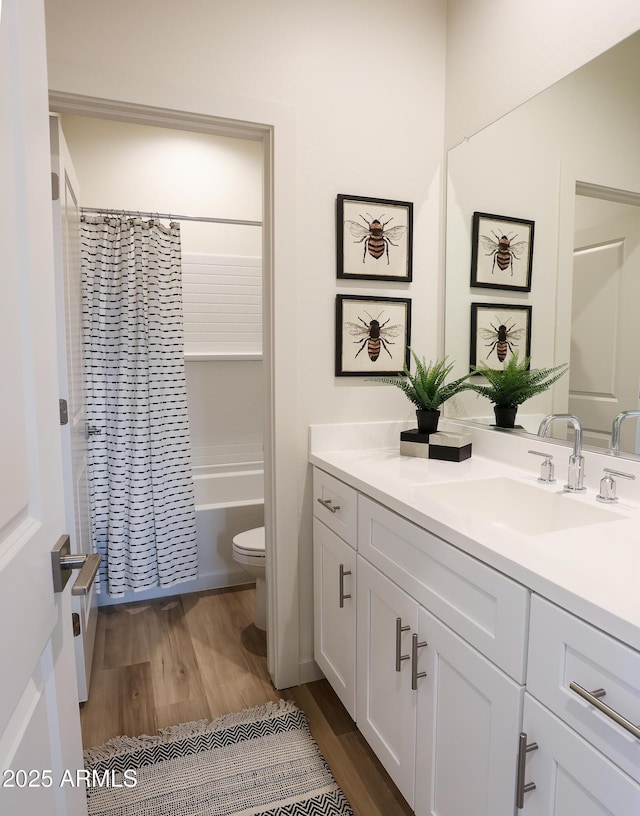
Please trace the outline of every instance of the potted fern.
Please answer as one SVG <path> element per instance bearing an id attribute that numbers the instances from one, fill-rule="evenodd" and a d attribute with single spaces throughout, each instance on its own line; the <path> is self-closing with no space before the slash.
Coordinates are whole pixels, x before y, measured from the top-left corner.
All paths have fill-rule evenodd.
<path id="1" fill-rule="evenodd" d="M 368 378 L 372 381 L 391 384 L 401 389 L 406 396 L 416 407 L 416 414 L 419 433 L 431 433 L 436 431 L 440 415 L 440 406 L 447 400 L 470 386 L 465 382 L 474 372 L 469 373 L 448 383 L 445 381 L 454 367 L 454 363 L 447 364 L 447 357 L 427 364 L 423 357 L 421 361 L 414 351 L 410 349 L 415 365 L 415 371 L 413 375 L 405 364 L 402 375 L 395 377 L 382 377 Z"/>
<path id="2" fill-rule="evenodd" d="M 534 396 L 545 391 L 559 379 L 568 369 L 568 364 L 563 364 L 555 367 L 539 369 L 529 369 L 530 358 L 526 357 L 520 360 L 516 351 L 509 359 L 503 369 L 495 369 L 483 364 L 475 367 L 474 373 L 482 375 L 487 381 L 486 385 L 467 384 L 467 388 L 488 399 L 493 403 L 497 427 L 513 429 L 518 406 Z"/>

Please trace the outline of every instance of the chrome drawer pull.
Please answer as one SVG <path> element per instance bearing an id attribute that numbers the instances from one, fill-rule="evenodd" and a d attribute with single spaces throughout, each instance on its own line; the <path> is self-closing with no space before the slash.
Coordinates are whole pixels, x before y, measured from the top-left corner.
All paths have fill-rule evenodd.
<path id="1" fill-rule="evenodd" d="M 419 678 L 426 677 L 426 671 L 418 672 L 417 667 L 418 657 L 417 652 L 419 648 L 428 646 L 426 641 L 422 642 L 418 642 L 418 636 L 415 632 L 412 636 L 412 670 L 411 675 L 412 679 L 411 686 L 412 690 L 417 690 L 417 682 Z"/>
<path id="2" fill-rule="evenodd" d="M 339 604 L 340 608 L 344 608 L 344 600 L 352 598 L 351 594 L 344 594 L 344 576 L 353 574 L 351 570 L 345 570 L 343 564 L 339 564 Z"/>
<path id="3" fill-rule="evenodd" d="M 526 761 L 526 754 L 531 751 L 538 749 L 538 744 L 534 742 L 527 744 L 527 733 L 521 732 L 519 736 L 517 771 L 516 806 L 519 809 L 524 808 L 524 794 L 535 789 L 537 785 L 533 782 L 525 783 Z"/>
<path id="4" fill-rule="evenodd" d="M 324 507 L 334 513 L 341 509 L 339 505 L 333 505 L 330 499 L 323 499 L 318 496 L 317 501 Z"/>
<path id="5" fill-rule="evenodd" d="M 401 665 L 402 661 L 410 659 L 410 655 L 402 655 L 401 650 L 401 633 L 410 629 L 409 625 L 403 626 L 401 618 L 399 616 L 396 620 L 396 641 L 395 664 L 396 673 L 401 671 Z"/>
<path id="6" fill-rule="evenodd" d="M 630 733 L 636 738 L 640 740 L 640 728 L 632 723 L 613 709 L 602 702 L 597 698 L 605 695 L 604 689 L 599 689 L 593 692 L 589 692 L 573 681 L 569 683 L 569 688 Z"/>

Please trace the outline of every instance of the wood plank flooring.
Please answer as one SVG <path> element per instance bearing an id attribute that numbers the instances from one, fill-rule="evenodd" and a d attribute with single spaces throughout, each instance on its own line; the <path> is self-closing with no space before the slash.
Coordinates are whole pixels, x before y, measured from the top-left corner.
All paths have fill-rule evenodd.
<path id="1" fill-rule="evenodd" d="M 103 607 L 99 612 L 89 700 L 80 709 L 84 747 L 96 746 L 117 735 L 153 734 L 162 727 L 192 720 L 207 719 L 282 698 L 293 700 L 305 712 L 312 732 L 337 781 L 352 805 L 355 816 L 408 816 L 412 812 L 325 680 L 278 692 L 272 686 L 267 672 L 265 635 L 252 624 L 255 588 L 249 586 L 178 596 L 171 599 Z"/>

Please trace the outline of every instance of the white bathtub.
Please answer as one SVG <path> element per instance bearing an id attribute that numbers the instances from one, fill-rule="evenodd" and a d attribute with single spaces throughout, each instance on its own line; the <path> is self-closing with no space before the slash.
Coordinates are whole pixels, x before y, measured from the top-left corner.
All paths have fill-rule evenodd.
<path id="1" fill-rule="evenodd" d="M 224 506 L 245 506 L 264 502 L 264 474 L 262 469 L 256 469 L 255 463 L 245 466 L 228 466 L 194 474 L 194 487 L 196 512 L 202 512 Z"/>
<path id="2" fill-rule="evenodd" d="M 232 558 L 232 539 L 237 533 L 264 525 L 264 477 L 262 469 L 252 463 L 247 465 L 232 465 L 194 472 L 194 488 L 196 511 L 196 536 L 198 548 L 198 575 L 195 580 L 164 588 L 157 587 L 137 593 L 129 592 L 123 598 L 112 599 L 102 593 L 98 600 L 99 605 L 139 601 L 248 583 L 254 580 Z"/>
<path id="3" fill-rule="evenodd" d="M 232 558 L 232 539 L 238 533 L 264 524 L 264 473 L 252 464 L 245 466 L 227 466 L 194 475 L 194 486 L 196 510 L 196 531 L 198 547 L 199 568 L 197 581 L 181 586 L 186 591 L 197 591 L 246 583 L 253 579 Z"/>

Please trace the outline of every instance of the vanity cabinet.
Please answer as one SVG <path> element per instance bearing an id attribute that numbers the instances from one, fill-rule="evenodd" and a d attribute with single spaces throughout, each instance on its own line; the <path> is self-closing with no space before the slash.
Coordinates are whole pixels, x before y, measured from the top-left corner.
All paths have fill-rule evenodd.
<path id="1" fill-rule="evenodd" d="M 314 469 L 314 519 L 313 542 L 314 582 L 314 658 L 352 718 L 356 719 L 356 567 L 357 493 L 350 487 L 318 469 Z"/>
<path id="2" fill-rule="evenodd" d="M 314 526 L 316 658 L 363 734 L 417 816 L 636 816 L 640 809 L 640 653 L 376 501 L 316 468 L 314 494 L 319 499 Z M 340 566 L 348 571 L 349 612 L 338 616 Z M 325 505 L 347 507 L 343 520 Z M 330 531 L 324 521 L 325 510 L 334 526 Z"/>

